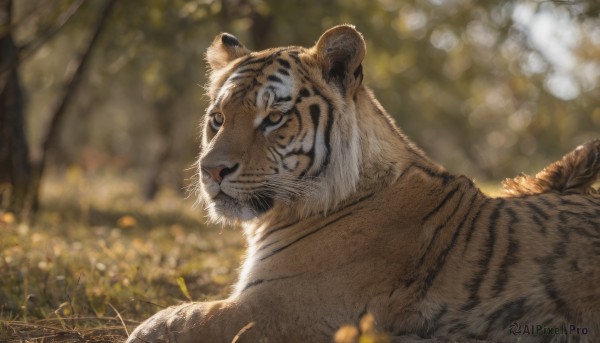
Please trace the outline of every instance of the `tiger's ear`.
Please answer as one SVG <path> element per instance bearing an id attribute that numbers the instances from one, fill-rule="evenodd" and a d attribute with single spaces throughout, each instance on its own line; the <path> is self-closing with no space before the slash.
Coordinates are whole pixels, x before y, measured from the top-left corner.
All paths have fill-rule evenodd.
<path id="1" fill-rule="evenodd" d="M 238 58 L 249 54 L 250 52 L 236 37 L 228 33 L 222 33 L 217 35 L 211 45 L 207 50 L 206 56 L 208 63 L 212 70 L 217 70 L 223 68 L 230 62 Z"/>
<path id="2" fill-rule="evenodd" d="M 313 48 L 318 62 L 322 68 L 324 77 L 327 82 L 334 82 L 340 85 L 344 93 L 349 92 L 354 93 L 362 81 L 363 76 L 361 64 L 366 52 L 366 45 L 361 33 L 360 33 L 351 25 L 339 25 L 330 29 L 323 34 Z"/>

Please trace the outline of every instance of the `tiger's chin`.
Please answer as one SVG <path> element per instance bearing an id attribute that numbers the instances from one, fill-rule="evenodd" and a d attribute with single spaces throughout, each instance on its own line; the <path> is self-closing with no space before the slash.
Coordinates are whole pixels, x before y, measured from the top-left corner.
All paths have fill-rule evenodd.
<path id="1" fill-rule="evenodd" d="M 227 223 L 238 222 L 243 222 L 251 220 L 261 216 L 273 208 L 274 204 L 274 200 L 272 197 L 264 195 L 257 195 L 252 197 L 247 200 L 240 200 L 221 191 L 215 196 L 206 202 L 209 216 L 212 221 Z"/>

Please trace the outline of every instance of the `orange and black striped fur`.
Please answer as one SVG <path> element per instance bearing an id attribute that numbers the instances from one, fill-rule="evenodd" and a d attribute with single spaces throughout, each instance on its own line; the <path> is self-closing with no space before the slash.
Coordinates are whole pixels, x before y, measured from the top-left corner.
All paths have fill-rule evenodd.
<path id="1" fill-rule="evenodd" d="M 483 194 L 468 178 L 452 174 L 430 160 L 403 135 L 362 82 L 362 61 L 366 51 L 363 37 L 352 26 L 342 25 L 325 32 L 313 48 L 289 47 L 250 52 L 230 34 L 219 34 L 206 54 L 212 72 L 208 91 L 211 101 L 205 119 L 199 170 L 199 194 L 212 220 L 243 225 L 249 248 L 235 290 L 227 300 L 184 304 L 163 310 L 139 326 L 129 339 L 130 343 L 163 340 L 177 342 L 230 342 L 236 337 L 237 342 L 330 342 L 340 325 L 356 323 L 366 312 L 373 315 L 379 329 L 389 333 L 393 342 L 433 341 L 556 342 L 596 342 L 600 340 L 600 196 L 591 188 L 600 173 L 600 140 L 591 141 L 534 177 L 521 176 L 505 183 L 509 197 L 491 198 Z"/>

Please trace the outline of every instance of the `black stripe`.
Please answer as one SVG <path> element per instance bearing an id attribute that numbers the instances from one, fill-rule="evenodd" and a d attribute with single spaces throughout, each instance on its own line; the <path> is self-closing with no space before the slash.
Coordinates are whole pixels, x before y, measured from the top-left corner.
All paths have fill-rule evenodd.
<path id="1" fill-rule="evenodd" d="M 242 89 L 237 90 L 231 93 L 230 99 L 236 99 L 236 98 L 245 96 L 247 93 L 247 89 L 242 88 Z"/>
<path id="2" fill-rule="evenodd" d="M 351 211 L 334 219 L 321 226 L 320 226 L 313 230 L 308 232 L 291 242 L 285 245 L 274 250 L 267 255 L 259 259 L 260 262 L 275 255 L 291 246 L 307 237 L 316 233 L 330 225 L 344 218 L 353 214 Z"/>
<path id="3" fill-rule="evenodd" d="M 270 282 L 275 281 L 279 281 L 288 279 L 296 277 L 301 275 L 304 273 L 296 273 L 296 274 L 285 276 L 278 277 L 269 279 L 258 279 L 247 283 L 245 287 L 243 288 L 242 292 L 243 292 L 253 287 L 261 284 Z"/>
<path id="4" fill-rule="evenodd" d="M 247 97 L 243 100 L 243 104 L 249 107 L 254 107 L 255 105 L 255 100 L 253 100 L 249 97 Z"/>
<path id="5" fill-rule="evenodd" d="M 325 150 L 323 159 L 319 168 L 312 176 L 322 175 L 326 168 L 329 163 L 330 156 L 331 150 L 329 145 L 329 141 L 331 133 L 331 128 L 333 120 L 333 117 L 331 105 L 328 99 L 321 95 L 317 90 L 313 90 L 315 94 L 321 97 L 329 107 L 329 111 L 326 125 L 324 130 Z M 314 139 L 311 151 L 313 157 L 311 163 L 310 167 L 312 167 L 312 163 L 316 163 L 314 157 L 316 146 L 318 132 L 319 122 L 319 118 L 321 114 L 321 110 L 320 105 L 314 104 L 309 107 L 310 112 L 310 116 L 313 122 L 314 135 Z"/>
<path id="6" fill-rule="evenodd" d="M 302 143 L 305 139 L 308 133 L 311 129 L 310 124 L 306 126 L 306 130 L 305 128 L 304 121 L 305 117 L 301 115 L 299 111 L 294 108 L 297 115 L 298 123 L 298 127 L 297 132 L 301 134 L 298 139 L 299 144 L 301 147 L 305 144 Z M 309 158 L 309 162 L 304 170 L 299 174 L 299 178 L 303 178 L 306 176 L 306 172 L 311 168 L 314 161 L 314 141 L 312 146 L 311 146 L 309 151 L 301 151 Z"/>
<path id="7" fill-rule="evenodd" d="M 306 97 L 310 96 L 310 93 L 306 88 L 302 88 L 299 93 L 300 97 Z"/>
<path id="8" fill-rule="evenodd" d="M 550 209 L 554 209 L 556 206 L 557 205 L 551 202 L 546 198 L 552 194 L 549 194 L 545 193 L 547 194 L 543 194 L 544 196 L 535 197 L 535 199 L 537 199 L 542 203 L 548 208 Z"/>
<path id="9" fill-rule="evenodd" d="M 292 97 L 291 96 L 288 96 L 284 97 L 279 97 L 275 99 L 275 102 L 279 103 L 282 102 L 288 102 L 292 100 Z"/>
<path id="10" fill-rule="evenodd" d="M 526 298 L 520 298 L 516 300 L 505 304 L 490 315 L 487 320 L 488 324 L 486 332 L 492 332 L 493 328 L 499 328 L 504 329 L 511 323 L 517 322 L 525 315 L 527 308 L 526 304 L 527 300 Z"/>
<path id="11" fill-rule="evenodd" d="M 445 228 L 448 221 L 456 212 L 464 195 L 464 192 L 460 197 L 460 198 L 457 202 L 457 204 L 451 214 L 440 224 L 436 227 L 430 240 L 425 250 L 421 256 L 417 265 L 422 265 L 426 257 L 430 252 L 435 242 L 436 241 L 441 230 Z M 414 276 L 406 280 L 405 285 L 407 287 L 413 284 L 417 280 Z M 426 292 L 429 287 L 424 287 L 422 291 Z M 425 293 L 420 293 L 424 295 Z"/>
<path id="12" fill-rule="evenodd" d="M 470 213 L 468 212 L 464 214 L 462 219 L 455 230 L 450 243 L 439 255 L 433 267 L 429 269 L 428 274 L 425 280 L 423 287 L 420 289 L 421 297 L 424 297 L 429 289 L 432 285 L 435 279 L 439 273 L 442 269 L 446 262 L 446 258 L 450 252 L 454 247 L 461 232 L 463 228 L 464 224 Z M 477 198 L 477 192 L 471 198 L 466 208 L 469 209 L 472 207 Z M 475 216 L 472 220 L 476 220 Z"/>
<path id="13" fill-rule="evenodd" d="M 358 199 L 357 200 L 345 205 L 334 212 L 330 215 L 341 212 L 341 211 L 357 204 L 365 200 L 372 198 L 375 194 L 376 193 L 370 193 Z M 325 213 L 321 212 L 319 213 L 323 214 Z"/>
<path id="14" fill-rule="evenodd" d="M 259 279 L 248 283 L 246 285 L 242 291 L 243 292 L 250 288 L 260 284 L 266 281 L 263 279 Z"/>
<path id="15" fill-rule="evenodd" d="M 303 128 L 302 118 L 296 106 L 294 106 L 285 114 L 291 117 L 290 118 L 284 125 L 287 126 L 291 121 L 294 116 L 297 120 L 297 127 L 294 134 L 294 137 L 302 132 Z M 302 139 L 298 140 L 301 141 Z M 292 141 L 291 139 L 290 142 Z"/>
<path id="16" fill-rule="evenodd" d="M 325 129 L 325 148 L 326 150 L 325 159 L 323 162 L 321 169 L 319 173 L 320 174 L 326 169 L 330 161 L 331 148 L 330 143 L 331 133 L 334 120 L 334 110 L 329 101 L 327 99 L 328 107 L 328 112 L 327 121 Z"/>
<path id="17" fill-rule="evenodd" d="M 573 224 L 573 220 L 575 219 L 581 224 L 589 224 L 593 225 L 596 224 L 595 218 L 598 218 L 599 210 L 594 210 L 580 206 L 573 211 L 569 210 L 560 210 L 559 215 L 559 219 L 563 224 L 568 223 L 572 226 Z"/>
<path id="18" fill-rule="evenodd" d="M 228 181 L 229 183 L 236 184 L 259 184 L 263 182 L 265 180 L 263 179 L 258 179 L 256 180 L 234 180 Z"/>
<path id="19" fill-rule="evenodd" d="M 315 104 L 314 104 L 309 107 L 311 119 L 313 124 L 313 128 L 315 129 L 315 140 L 316 138 L 316 133 L 318 125 L 319 125 L 320 109 L 319 105 Z"/>
<path id="20" fill-rule="evenodd" d="M 253 55 L 248 56 L 243 59 L 237 64 L 236 69 L 247 66 L 262 63 L 262 65 L 256 69 L 262 70 L 266 66 L 272 64 L 275 57 L 280 56 L 283 51 L 287 50 L 287 48 L 283 48 L 275 51 L 266 56 L 261 57 L 256 59 L 256 56 L 251 56 Z"/>
<path id="21" fill-rule="evenodd" d="M 459 186 L 457 184 L 451 191 L 447 193 L 443 200 L 432 210 L 422 218 L 422 223 L 424 223 L 432 216 L 436 213 L 455 195 L 458 190 Z"/>
<path id="22" fill-rule="evenodd" d="M 314 83 L 307 70 L 306 70 L 300 65 L 298 65 L 296 71 L 301 75 L 301 79 L 302 83 Z"/>
<path id="23" fill-rule="evenodd" d="M 267 160 L 271 163 L 276 165 L 277 164 L 278 164 L 277 156 L 272 150 L 271 152 L 272 148 L 274 151 L 274 148 L 270 147 L 268 149 L 267 147 L 267 152 L 271 154 L 269 155 L 268 153 L 266 156 Z"/>
<path id="24" fill-rule="evenodd" d="M 290 53 L 289 51 L 289 56 L 293 59 L 300 65 L 302 64 L 302 62 L 299 57 L 298 54 L 301 52 L 297 51 L 291 51 Z"/>
<path id="25" fill-rule="evenodd" d="M 270 81 L 277 83 L 282 83 L 283 81 L 278 76 L 272 75 L 270 75 L 266 78 Z"/>
<path id="26" fill-rule="evenodd" d="M 525 203 L 529 209 L 530 209 L 536 214 L 543 218 L 544 220 L 548 220 L 549 219 L 549 215 L 543 210 L 535 204 L 530 201 L 526 201 Z"/>
<path id="27" fill-rule="evenodd" d="M 270 54 L 272 55 L 265 56 L 261 58 L 256 58 L 255 60 L 253 55 L 243 60 L 238 64 L 238 68 L 241 67 L 253 64 L 264 63 L 271 61 L 274 54 Z M 265 66 L 263 64 L 263 66 L 261 68 Z"/>
<path id="28" fill-rule="evenodd" d="M 477 223 L 479 219 L 480 215 L 485 207 L 489 202 L 488 203 L 488 198 L 485 198 L 485 201 L 479 209 L 475 215 L 468 232 L 467 233 L 465 239 L 465 244 L 463 250 L 463 255 L 464 255 L 466 251 L 472 237 L 472 235 L 474 231 L 477 227 Z"/>
<path id="29" fill-rule="evenodd" d="M 371 198 L 375 195 L 375 193 L 371 193 L 364 196 L 338 209 L 334 212 L 328 215 L 330 217 L 361 202 Z M 288 225 L 284 225 L 271 230 L 264 236 L 259 239 L 258 242 L 264 241 L 268 236 L 277 231 L 283 230 L 295 225 L 301 221 L 299 220 Z M 280 242 L 280 240 L 273 242 L 261 247 L 259 250 L 260 251 L 272 245 Z M 324 212 L 320 212 L 319 215 L 324 215 Z"/>
<path id="30" fill-rule="evenodd" d="M 277 147 L 283 150 L 287 147 L 288 147 L 289 143 L 276 141 L 275 143 Z M 286 138 L 281 136 L 280 139 Z M 290 155 L 286 155 L 287 158 Z"/>
<path id="31" fill-rule="evenodd" d="M 432 319 L 427 321 L 423 329 L 419 330 L 419 336 L 423 338 L 431 338 L 434 334 L 440 327 L 440 323 L 442 319 L 446 314 L 448 310 L 448 305 L 444 304 L 436 315 Z"/>
<path id="32" fill-rule="evenodd" d="M 581 199 L 585 200 L 593 205 L 600 206 L 600 198 L 596 198 L 591 195 L 587 195 Z"/>
<path id="33" fill-rule="evenodd" d="M 508 232 L 507 232 L 509 241 L 506 254 L 498 271 L 496 281 L 493 287 L 494 296 L 498 296 L 504 290 L 509 278 L 510 267 L 518 262 L 517 254 L 519 250 L 519 242 L 515 239 L 514 234 L 515 233 L 514 226 L 518 221 L 517 213 L 511 208 L 506 208 L 506 212 L 510 218 L 508 224 Z"/>
<path id="34" fill-rule="evenodd" d="M 587 206 L 589 204 L 576 201 L 574 200 L 582 200 L 586 198 L 582 198 L 580 199 L 578 195 L 577 197 L 579 198 L 573 199 L 573 196 L 569 196 L 568 198 L 563 196 L 558 198 L 560 202 L 561 205 L 573 206 L 577 208 L 579 208 Z"/>
<path id="35" fill-rule="evenodd" d="M 543 257 L 537 258 L 535 260 L 540 266 L 541 277 L 539 278 L 539 282 L 543 285 L 547 295 L 554 303 L 558 312 L 567 316 L 569 316 L 571 312 L 567 303 L 558 293 L 555 283 L 554 276 L 556 261 L 565 257 L 566 253 L 566 245 L 569 240 L 569 236 L 570 230 L 567 230 L 564 226 L 560 225 L 558 228 L 558 232 L 560 237 L 549 254 Z"/>
<path id="36" fill-rule="evenodd" d="M 558 214 L 559 223 L 562 225 L 567 225 L 568 222 L 570 218 L 570 216 L 567 216 L 568 212 L 563 210 L 564 211 L 560 211 Z M 572 217 L 576 217 L 582 214 L 579 213 L 570 213 Z"/>
<path id="37" fill-rule="evenodd" d="M 235 76 L 229 77 L 227 81 L 232 82 L 244 79 L 251 77 L 253 76 L 251 75 L 237 75 Z"/>
<path id="38" fill-rule="evenodd" d="M 464 323 L 458 323 L 450 328 L 448 331 L 449 334 L 463 332 L 467 329 L 467 325 Z"/>
<path id="39" fill-rule="evenodd" d="M 330 157 L 331 151 L 330 142 L 331 132 L 333 124 L 334 118 L 334 108 L 331 102 L 328 98 L 324 96 L 315 88 L 313 88 L 313 93 L 321 98 L 328 105 L 327 112 L 327 122 L 324 131 L 325 153 L 324 158 L 316 173 L 310 176 L 316 176 L 321 175 L 326 169 L 330 161 Z M 317 127 L 315 127 L 315 141 L 316 139 L 317 131 Z M 314 155 L 315 146 L 314 145 L 312 150 Z M 313 162 L 314 164 L 314 157 Z"/>
<path id="40" fill-rule="evenodd" d="M 534 215 L 532 218 L 534 222 L 538 227 L 541 234 L 546 235 L 547 233 L 547 231 L 545 225 L 546 223 L 541 220 L 538 215 Z"/>
<path id="41" fill-rule="evenodd" d="M 540 278 L 539 282 L 540 281 L 544 287 L 545 291 L 548 296 L 554 303 L 557 311 L 565 316 L 569 316 L 570 311 L 568 310 L 568 306 L 565 300 L 560 297 L 557 291 L 553 277 L 549 275 L 545 275 L 545 277 Z"/>
<path id="42" fill-rule="evenodd" d="M 489 218 L 488 239 L 483 256 L 478 260 L 479 270 L 467 285 L 465 285 L 468 289 L 470 293 L 468 303 L 463 306 L 462 310 L 467 311 L 472 309 L 479 304 L 480 300 L 478 293 L 483 282 L 489 270 L 489 265 L 493 256 L 496 242 L 496 228 L 498 220 L 500 216 L 500 212 L 504 205 L 504 199 L 496 199 L 497 203 Z"/>
<path id="43" fill-rule="evenodd" d="M 279 231 L 287 229 L 295 225 L 301 221 L 302 220 L 297 220 L 291 223 L 282 225 L 274 228 L 266 232 L 264 235 L 259 238 L 258 242 L 262 242 L 263 241 L 268 237 L 274 233 Z"/>
<path id="44" fill-rule="evenodd" d="M 446 185 L 453 177 L 451 174 L 446 171 L 438 172 L 435 171 L 431 169 L 427 166 L 420 165 L 415 163 L 414 166 L 420 170 L 424 172 L 429 176 L 433 178 L 441 178 L 442 180 L 443 185 Z M 419 156 L 421 155 L 416 155 Z"/>
<path id="45" fill-rule="evenodd" d="M 285 68 L 290 69 L 291 67 L 290 63 L 287 61 L 283 59 L 279 58 L 278 60 L 277 58 L 277 62 L 282 66 Z"/>
<path id="46" fill-rule="evenodd" d="M 278 152 L 276 148 L 272 147 L 268 147 L 267 150 L 270 151 L 279 158 L 280 161 L 283 161 L 284 157 L 283 155 Z"/>
<path id="47" fill-rule="evenodd" d="M 235 76 L 238 77 L 248 77 L 252 75 L 239 75 L 248 73 L 253 75 L 262 73 L 262 68 L 245 67 L 237 70 L 235 70 L 233 74 L 239 74 Z"/>
<path id="48" fill-rule="evenodd" d="M 596 239 L 600 238 L 600 235 L 591 233 L 586 230 L 585 228 L 581 227 L 574 227 L 576 228 L 572 228 L 573 232 L 581 236 L 585 237 L 589 239 Z M 600 229 L 600 225 L 596 224 L 595 228 L 598 229 Z"/>
<path id="49" fill-rule="evenodd" d="M 548 221 L 550 217 L 544 210 L 537 205 L 532 202 L 531 199 L 527 199 L 525 202 L 526 205 L 533 213 L 532 219 L 537 226 L 541 234 L 546 235 L 547 231 L 546 227 L 547 223 L 544 221 Z"/>

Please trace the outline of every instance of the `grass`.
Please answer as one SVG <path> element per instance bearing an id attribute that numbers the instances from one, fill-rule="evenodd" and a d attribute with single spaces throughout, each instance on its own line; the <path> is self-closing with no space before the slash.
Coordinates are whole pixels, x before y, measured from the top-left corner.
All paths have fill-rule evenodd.
<path id="1" fill-rule="evenodd" d="M 200 209 L 194 207 L 194 200 L 173 191 L 163 191 L 154 202 L 145 202 L 141 199 L 136 175 L 96 174 L 87 176 L 75 167 L 62 173 L 54 172 L 46 178 L 41 199 L 41 210 L 34 225 L 16 224 L 9 213 L 0 214 L 0 341 L 45 342 L 116 342 L 124 340 L 129 332 L 141 321 L 166 306 L 189 300 L 207 300 L 225 296 L 234 280 L 244 246 L 241 234 L 237 230 L 207 227 Z"/>
<path id="2" fill-rule="evenodd" d="M 60 172 L 56 171 L 46 177 L 42 192 L 41 211 L 33 225 L 17 224 L 9 213 L 0 213 L 0 342 L 117 342 L 125 340 L 129 332 L 143 320 L 164 307 L 188 300 L 200 301 L 225 297 L 234 281 L 244 247 L 240 230 L 208 226 L 199 208 L 194 207 L 194 199 L 185 199 L 185 195 L 171 190 L 162 191 L 154 202 L 145 202 L 140 198 L 139 175 L 106 173 L 85 174 L 79 169 L 75 167 Z M 335 336 L 342 341 L 356 341 L 358 328 L 345 327 Z M 360 342 L 381 342 L 385 340 L 361 328 Z M 497 189 L 485 185 L 484 192 L 498 194 Z"/>

